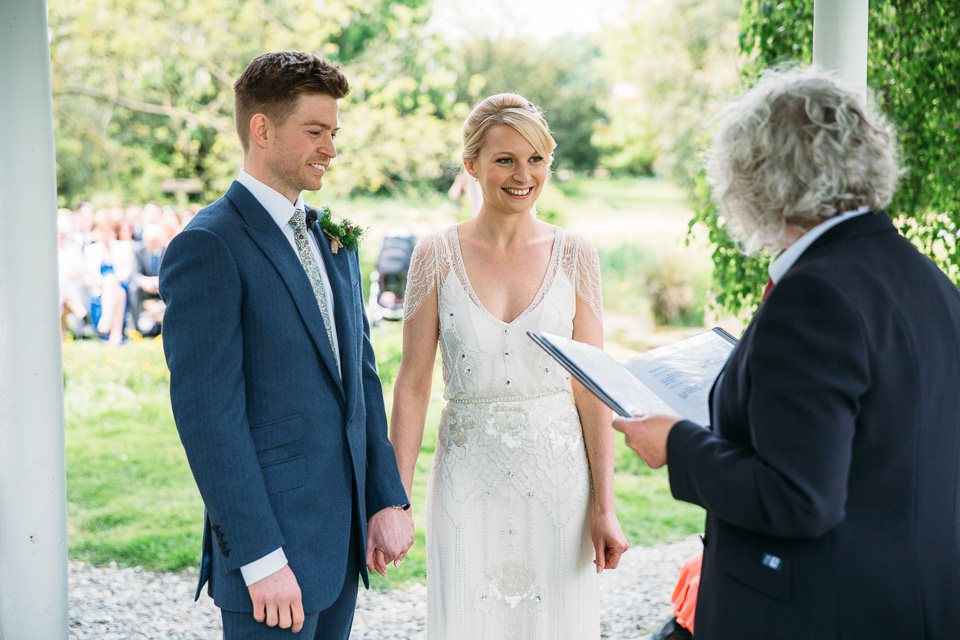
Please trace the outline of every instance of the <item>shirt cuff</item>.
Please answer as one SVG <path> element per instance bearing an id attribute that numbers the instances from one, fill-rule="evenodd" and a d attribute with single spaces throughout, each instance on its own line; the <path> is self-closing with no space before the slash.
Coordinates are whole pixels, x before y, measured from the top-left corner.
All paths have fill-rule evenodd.
<path id="1" fill-rule="evenodd" d="M 247 586 L 259 581 L 278 571 L 287 565 L 288 561 L 282 548 L 278 549 L 263 557 L 255 561 L 242 566 L 240 568 L 241 573 Z"/>

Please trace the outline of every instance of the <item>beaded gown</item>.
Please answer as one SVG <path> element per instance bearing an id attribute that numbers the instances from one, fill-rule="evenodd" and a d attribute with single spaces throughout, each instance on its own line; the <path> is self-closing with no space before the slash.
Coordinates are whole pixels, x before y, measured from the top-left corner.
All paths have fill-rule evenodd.
<path id="1" fill-rule="evenodd" d="M 441 415 L 426 505 L 428 620 L 427 637 L 432 640 L 582 640 L 599 638 L 598 585 L 588 514 L 592 487 L 581 426 L 567 373 L 525 334 L 529 331 L 542 331 L 570 337 L 579 298 L 582 311 L 602 318 L 602 294 L 597 254 L 592 245 L 579 235 L 556 228 L 550 262 L 540 289 L 526 310 L 507 324 L 485 310 L 472 288 L 462 260 L 456 226 L 424 238 L 414 252 L 405 298 L 405 321 L 417 313 L 420 302 L 436 288 L 446 404 Z"/>

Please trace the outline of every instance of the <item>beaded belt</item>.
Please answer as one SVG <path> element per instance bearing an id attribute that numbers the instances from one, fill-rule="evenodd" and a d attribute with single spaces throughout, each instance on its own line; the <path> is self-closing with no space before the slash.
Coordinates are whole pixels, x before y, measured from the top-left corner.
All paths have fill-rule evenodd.
<path id="1" fill-rule="evenodd" d="M 563 394 L 572 395 L 571 389 L 557 389 L 559 390 L 547 391 L 539 394 L 523 396 L 503 397 L 467 398 L 451 398 L 445 401 L 449 403 L 476 404 L 482 403 L 505 402 L 518 402 L 558 395 Z"/>

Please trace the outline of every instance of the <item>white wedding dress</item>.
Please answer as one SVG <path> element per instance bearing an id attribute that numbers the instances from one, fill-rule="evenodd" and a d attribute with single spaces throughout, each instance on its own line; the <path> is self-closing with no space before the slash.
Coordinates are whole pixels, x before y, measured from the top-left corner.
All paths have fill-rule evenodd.
<path id="1" fill-rule="evenodd" d="M 551 260 L 540 289 L 527 309 L 509 324 L 497 319 L 483 307 L 472 288 L 463 265 L 456 226 L 426 237 L 415 250 L 407 285 L 405 319 L 414 317 L 422 300 L 435 288 L 438 292 L 439 333 L 446 401 L 439 427 L 426 507 L 428 638 L 432 640 L 593 640 L 599 638 L 598 584 L 588 518 L 591 484 L 581 425 L 566 372 L 525 334 L 531 330 L 571 337 L 578 297 L 584 311 L 602 319 L 602 294 L 597 254 L 592 245 L 579 235 L 556 228 Z"/>

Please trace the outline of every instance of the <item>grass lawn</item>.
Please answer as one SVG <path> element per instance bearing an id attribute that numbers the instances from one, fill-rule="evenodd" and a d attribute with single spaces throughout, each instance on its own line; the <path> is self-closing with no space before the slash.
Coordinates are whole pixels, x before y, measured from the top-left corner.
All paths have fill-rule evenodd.
<path id="1" fill-rule="evenodd" d="M 113 562 L 156 570 L 178 570 L 198 565 L 203 507 L 191 475 L 170 412 L 167 373 L 159 340 L 133 341 L 119 348 L 92 341 L 63 343 L 64 360 L 69 547 L 70 557 L 98 564 Z M 703 529 L 703 510 L 671 499 L 665 470 L 651 471 L 617 437 L 616 490 L 620 519 L 631 545 L 643 545 L 677 540 Z M 455 221 L 458 209 L 449 202 L 440 199 L 429 202 L 390 203 L 384 200 L 365 200 L 334 209 L 373 229 L 360 257 L 366 266 L 374 263 L 387 220 L 406 219 L 419 236 Z M 418 539 L 404 563 L 386 579 L 374 576 L 373 585 L 385 589 L 408 580 L 422 581 L 425 576 L 423 506 L 442 400 L 442 382 L 438 366 L 412 498 Z M 621 203 L 632 199 L 643 204 L 644 215 L 681 219 L 685 211 L 676 201 L 676 194 L 661 183 L 631 185 L 612 181 L 610 191 L 589 183 L 569 199 L 575 204 L 589 201 L 599 217 L 632 208 Z M 372 332 L 389 416 L 394 381 L 400 358 L 401 330 L 399 323 L 384 322 Z M 611 282 L 628 281 L 632 274 L 627 268 L 622 273 L 604 274 Z M 610 343 L 615 356 L 622 357 L 621 346 Z M 660 210 L 656 202 L 662 197 L 666 204 Z"/>
<path id="2" fill-rule="evenodd" d="M 92 342 L 64 342 L 69 547 L 70 557 L 102 565 L 114 561 L 124 565 L 138 565 L 153 570 L 178 570 L 198 564 L 203 507 L 174 427 L 167 394 L 167 377 L 160 340 L 135 342 L 118 349 Z M 640 545 L 677 540 L 702 529 L 703 510 L 671 499 L 665 470 L 650 471 L 618 439 L 616 493 L 622 525 L 631 544 Z M 427 479 L 432 461 L 443 386 L 439 376 L 432 399 L 412 497 L 418 538 L 406 561 L 386 579 L 374 575 L 374 585 L 382 588 L 425 577 L 425 559 L 423 511 Z M 400 325 L 386 322 L 373 332 L 390 410 L 393 375 L 399 361 Z"/>

